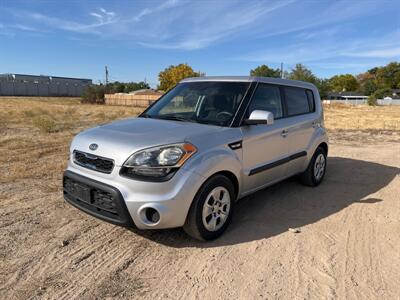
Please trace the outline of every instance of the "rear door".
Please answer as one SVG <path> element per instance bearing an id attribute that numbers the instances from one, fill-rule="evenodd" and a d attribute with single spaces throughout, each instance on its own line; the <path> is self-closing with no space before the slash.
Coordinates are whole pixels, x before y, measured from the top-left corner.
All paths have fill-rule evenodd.
<path id="1" fill-rule="evenodd" d="M 307 151 L 317 126 L 318 120 L 318 115 L 315 111 L 315 102 L 313 92 L 308 89 L 296 87 L 283 87 L 287 116 L 286 120 L 287 126 L 288 153 L 290 158 L 290 160 L 287 165 L 287 170 L 288 176 L 304 171 L 307 165 Z"/>
<path id="2" fill-rule="evenodd" d="M 243 138 L 243 163 L 244 175 L 243 180 L 245 193 L 255 190 L 285 177 L 287 164 L 281 163 L 288 155 L 288 141 L 285 136 L 286 124 L 285 119 L 283 119 L 284 113 L 283 101 L 280 86 L 274 85 L 259 83 L 246 112 L 245 118 L 248 118 L 252 111 L 257 110 L 271 111 L 274 115 L 274 124 L 270 125 L 261 124 L 259 125 L 246 125 L 241 127 Z"/>

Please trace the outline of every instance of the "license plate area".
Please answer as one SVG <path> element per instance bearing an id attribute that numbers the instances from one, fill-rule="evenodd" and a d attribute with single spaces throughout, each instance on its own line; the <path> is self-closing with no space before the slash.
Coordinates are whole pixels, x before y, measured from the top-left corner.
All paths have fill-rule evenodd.
<path id="1" fill-rule="evenodd" d="M 90 204 L 91 202 L 91 190 L 88 186 L 82 185 L 78 183 L 73 183 L 70 192 L 71 195 L 77 199 L 83 202 Z"/>

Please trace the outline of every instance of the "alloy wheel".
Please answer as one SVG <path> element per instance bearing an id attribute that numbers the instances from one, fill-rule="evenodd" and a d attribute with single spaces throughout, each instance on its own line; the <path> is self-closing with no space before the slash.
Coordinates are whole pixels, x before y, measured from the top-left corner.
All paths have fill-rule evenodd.
<path id="1" fill-rule="evenodd" d="M 203 206 L 202 215 L 202 219 L 204 227 L 209 231 L 216 231 L 220 229 L 225 223 L 228 218 L 231 205 L 231 199 L 230 195 L 228 191 L 225 187 L 220 186 L 215 188 L 209 193 Z"/>
<path id="2" fill-rule="evenodd" d="M 317 181 L 321 180 L 325 171 L 325 167 L 326 163 L 325 157 L 321 152 L 317 157 L 314 164 L 314 176 Z"/>

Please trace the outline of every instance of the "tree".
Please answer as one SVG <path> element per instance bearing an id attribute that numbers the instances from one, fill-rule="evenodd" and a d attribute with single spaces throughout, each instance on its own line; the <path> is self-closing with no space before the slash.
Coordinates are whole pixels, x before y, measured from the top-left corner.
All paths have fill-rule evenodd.
<path id="1" fill-rule="evenodd" d="M 359 84 L 359 86 L 358 91 L 365 95 L 369 96 L 377 90 L 378 88 L 375 82 L 375 75 L 372 73 L 368 72 L 362 73 L 357 75 L 357 80 Z"/>
<path id="2" fill-rule="evenodd" d="M 170 90 L 172 88 L 182 80 L 182 79 L 190 77 L 198 77 L 204 75 L 200 72 L 196 72 L 187 64 L 181 64 L 177 65 L 172 65 L 160 72 L 158 78 L 159 76 L 159 83 L 158 89 L 166 91 Z"/>
<path id="3" fill-rule="evenodd" d="M 332 91 L 336 92 L 349 91 L 355 91 L 359 88 L 359 84 L 357 80 L 353 75 L 349 74 L 344 74 L 342 75 L 336 75 L 329 79 L 329 83 Z"/>
<path id="4" fill-rule="evenodd" d="M 127 93 L 138 90 L 143 89 L 150 89 L 150 87 L 148 83 L 142 81 L 140 82 L 130 82 L 125 84 L 124 92 Z"/>
<path id="5" fill-rule="evenodd" d="M 369 96 L 367 101 L 368 105 L 373 106 L 379 105 L 378 104 L 378 99 L 382 99 L 386 97 L 387 96 L 392 96 L 392 90 L 389 88 L 383 88 L 376 90 L 374 93 Z"/>
<path id="6" fill-rule="evenodd" d="M 368 71 L 369 74 L 375 75 L 378 69 L 378 67 L 375 67 L 369 70 Z"/>
<path id="7" fill-rule="evenodd" d="M 125 88 L 125 83 L 119 82 L 118 81 L 108 84 L 108 88 L 107 92 L 112 93 L 120 93 L 124 92 Z"/>
<path id="8" fill-rule="evenodd" d="M 104 99 L 105 87 L 103 84 L 94 84 L 87 87 L 86 88 L 83 93 L 82 98 L 82 103 L 98 103 L 102 104 L 104 103 Z"/>
<path id="9" fill-rule="evenodd" d="M 287 74 L 287 77 L 288 79 L 297 80 L 309 82 L 315 84 L 318 82 L 318 78 L 313 74 L 311 70 L 310 70 L 305 66 L 301 64 L 296 64 L 294 68 Z"/>
<path id="10" fill-rule="evenodd" d="M 331 90 L 330 89 L 329 80 L 327 79 L 321 79 L 317 78 L 317 81 L 313 84 L 315 84 L 319 92 L 321 100 L 322 99 L 326 99 L 328 95 L 328 94 Z"/>
<path id="11" fill-rule="evenodd" d="M 309 82 L 315 85 L 319 91 L 321 99 L 325 99 L 330 91 L 330 88 L 329 81 L 326 79 L 319 78 L 312 73 L 312 71 L 305 66 L 301 64 L 296 64 L 294 68 L 289 72 L 285 72 L 285 78 Z"/>
<path id="12" fill-rule="evenodd" d="M 250 70 L 250 76 L 267 77 L 272 77 L 279 78 L 281 77 L 280 70 L 278 69 L 273 69 L 268 67 L 268 66 L 264 64 L 259 66 L 254 69 Z"/>
<path id="13" fill-rule="evenodd" d="M 389 88 L 393 89 L 397 88 L 397 87 L 400 82 L 400 63 L 396 62 L 392 62 L 387 65 L 383 67 L 377 68 L 376 73 L 376 82 L 380 89 L 381 88 Z"/>
<path id="14" fill-rule="evenodd" d="M 392 97 L 392 93 L 393 93 L 391 89 L 389 88 L 383 88 L 375 91 L 372 95 L 374 98 L 378 99 L 382 99 L 388 96 L 391 97 Z"/>
<path id="15" fill-rule="evenodd" d="M 376 85 L 374 80 L 367 80 L 361 85 L 361 89 L 360 90 L 364 95 L 368 96 L 374 93 L 377 89 L 377 85 Z"/>
<path id="16" fill-rule="evenodd" d="M 127 82 L 127 83 L 115 81 L 116 82 L 112 82 L 107 85 L 107 93 L 128 93 L 136 90 L 145 89 L 150 89 L 150 86 L 145 82 Z"/>

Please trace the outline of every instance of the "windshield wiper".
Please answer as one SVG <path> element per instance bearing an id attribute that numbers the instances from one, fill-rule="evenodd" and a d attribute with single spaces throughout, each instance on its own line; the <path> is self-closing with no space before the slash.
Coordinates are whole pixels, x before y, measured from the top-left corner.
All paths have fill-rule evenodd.
<path id="1" fill-rule="evenodd" d="M 152 118 L 154 117 L 148 114 L 142 114 L 138 117 L 143 118 Z"/>
<path id="2" fill-rule="evenodd" d="M 166 120 L 170 120 L 186 122 L 193 122 L 193 120 L 177 116 L 157 116 L 158 119 Z"/>

